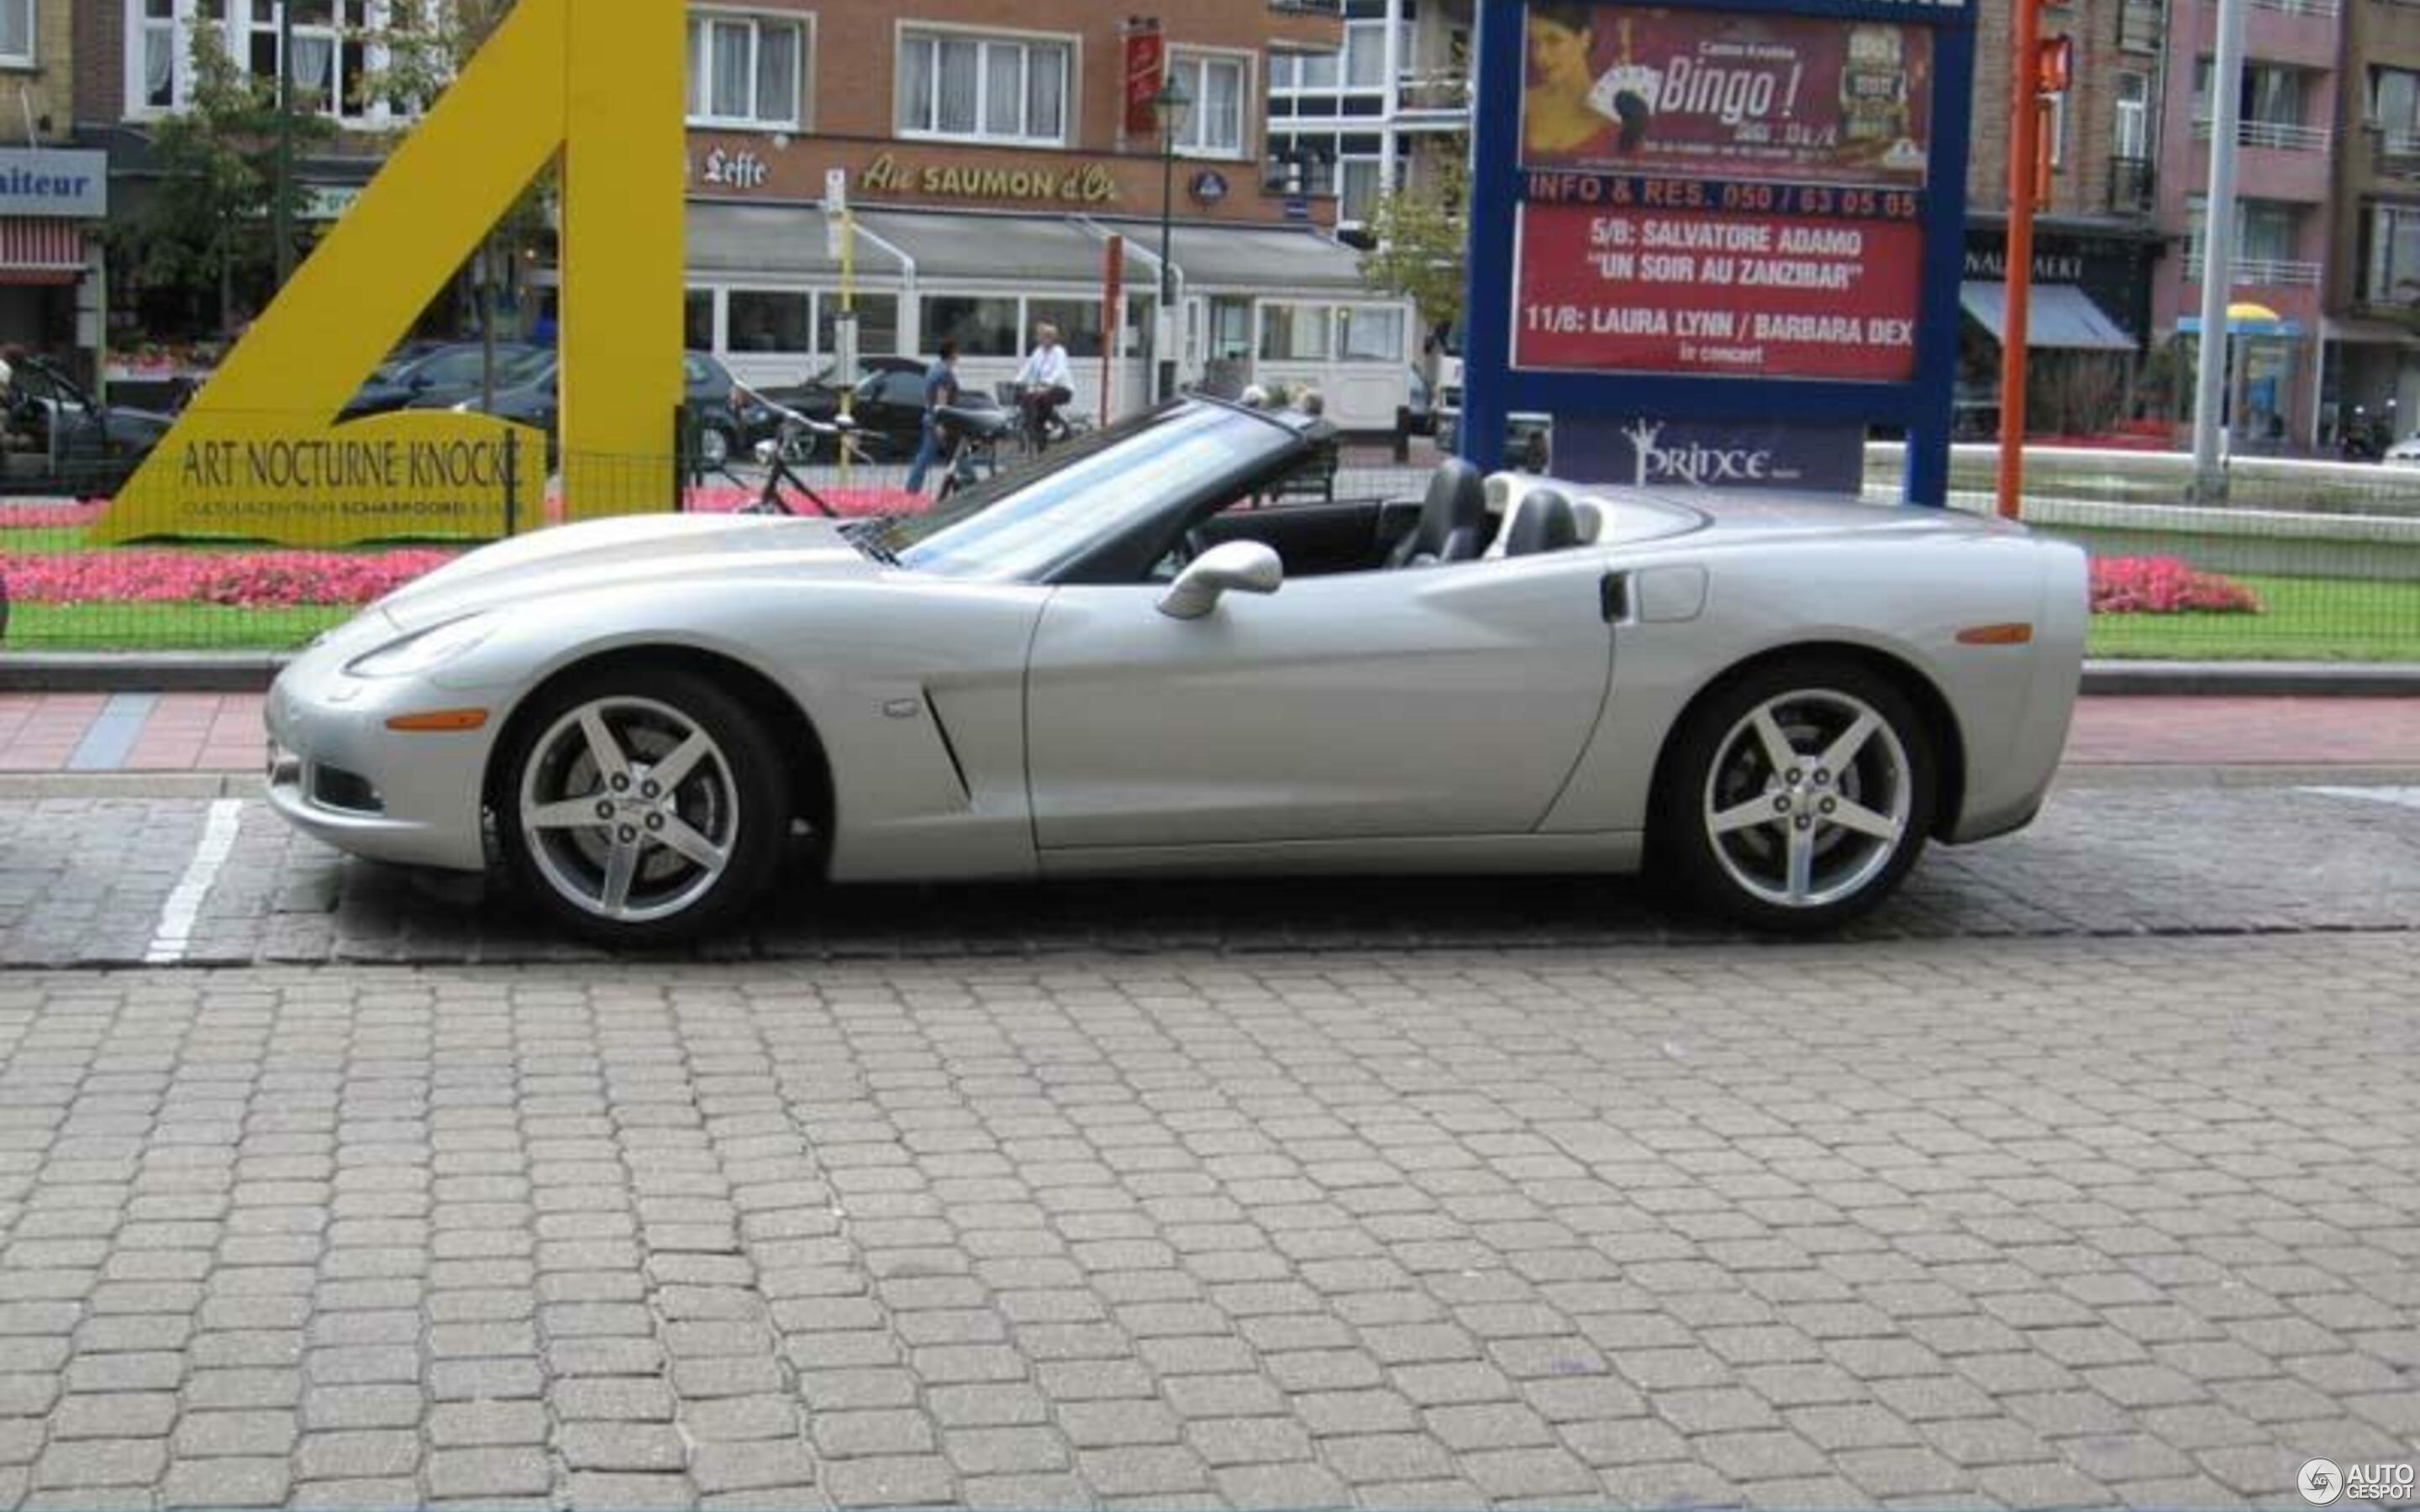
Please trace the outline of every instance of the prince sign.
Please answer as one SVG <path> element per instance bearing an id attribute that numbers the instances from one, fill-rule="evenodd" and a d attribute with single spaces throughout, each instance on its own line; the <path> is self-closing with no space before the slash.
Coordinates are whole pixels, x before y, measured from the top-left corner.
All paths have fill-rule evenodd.
<path id="1" fill-rule="evenodd" d="M 1856 430 L 1876 423 L 1905 427 L 1916 442 L 1910 496 L 1933 503 L 1945 498 L 1973 18 L 1964 8 L 1851 0 L 1647 6 L 1533 1 L 1485 8 L 1475 224 L 1513 224 L 1512 246 L 1483 241 L 1473 250 L 1466 436 L 1477 450 L 1496 443 L 1507 410 L 1552 410 L 1564 428 L 1652 412 L 1717 440 L 1722 424 L 1780 420 Z"/>

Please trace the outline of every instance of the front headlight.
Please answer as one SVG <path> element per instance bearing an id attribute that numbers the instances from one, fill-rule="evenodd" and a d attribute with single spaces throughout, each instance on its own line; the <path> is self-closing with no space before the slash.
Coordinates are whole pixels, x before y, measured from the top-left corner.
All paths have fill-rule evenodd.
<path id="1" fill-rule="evenodd" d="M 361 656 L 347 665 L 347 673 L 366 678 L 400 677 L 425 673 L 461 656 L 481 643 L 495 628 L 492 615 L 481 611 L 416 631 Z"/>

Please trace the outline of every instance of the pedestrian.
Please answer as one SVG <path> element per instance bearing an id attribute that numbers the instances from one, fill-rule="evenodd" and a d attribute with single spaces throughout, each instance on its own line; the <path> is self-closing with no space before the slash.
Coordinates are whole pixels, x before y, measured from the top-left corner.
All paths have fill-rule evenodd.
<path id="1" fill-rule="evenodd" d="M 1028 429 L 1037 450 L 1046 445 L 1059 408 L 1072 400 L 1072 370 L 1057 327 L 1047 320 L 1035 326 L 1035 346 L 1017 376 Z"/>
<path id="2" fill-rule="evenodd" d="M 910 493 L 922 493 L 929 468 L 939 455 L 939 440 L 937 426 L 937 410 L 958 402 L 961 391 L 954 366 L 958 351 L 954 338 L 943 338 L 939 344 L 937 356 L 924 376 L 920 441 L 905 486 Z"/>

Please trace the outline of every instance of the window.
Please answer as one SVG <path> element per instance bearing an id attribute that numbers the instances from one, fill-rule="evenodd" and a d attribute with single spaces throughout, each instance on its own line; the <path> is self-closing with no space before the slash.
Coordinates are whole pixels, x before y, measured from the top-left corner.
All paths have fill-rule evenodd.
<path id="1" fill-rule="evenodd" d="M 2068 96 L 2062 93 L 2049 96 L 2043 123 L 2050 165 L 2055 171 L 2064 169 L 2068 115 Z"/>
<path id="2" fill-rule="evenodd" d="M 1180 153 L 1224 158 L 1243 157 L 1249 97 L 1248 63 L 1243 57 L 1190 54 L 1180 52 L 1171 55 L 1171 69 L 1195 100 L 1175 147 Z"/>
<path id="3" fill-rule="evenodd" d="M 897 295 L 858 293 L 853 300 L 858 327 L 858 354 L 861 360 L 874 355 L 899 355 L 899 303 Z M 838 354 L 837 329 L 842 301 L 835 292 L 827 291 L 820 296 L 817 331 L 818 351 L 829 356 Z"/>
<path id="4" fill-rule="evenodd" d="M 1020 355 L 1018 302 L 1015 298 L 983 298 L 954 296 L 927 296 L 923 305 L 923 335 L 927 348 L 937 349 L 943 338 L 955 338 L 962 357 L 1015 357 Z"/>
<path id="5" fill-rule="evenodd" d="M 1308 53 L 1273 53 L 1270 56 L 1270 90 L 1272 94 L 1335 91 L 1340 84 L 1340 54 L 1332 50 Z"/>
<path id="6" fill-rule="evenodd" d="M 1373 212 L 1381 186 L 1381 164 L 1376 158 L 1361 159 L 1345 159 L 1340 165 L 1340 219 L 1348 223 L 1366 223 Z"/>
<path id="7" fill-rule="evenodd" d="M 806 40 L 803 25 L 794 21 L 700 12 L 689 20 L 688 116 L 691 123 L 793 131 L 800 126 Z"/>
<path id="8" fill-rule="evenodd" d="M 1262 307 L 1262 333 L 1260 358 L 1265 362 L 1296 363 L 1326 363 L 1333 359 L 1333 310 L 1327 305 L 1266 302 Z"/>
<path id="9" fill-rule="evenodd" d="M 990 38 L 960 33 L 909 32 L 902 37 L 898 71 L 897 126 L 900 133 L 1057 146 L 1065 144 L 1071 49 L 1065 42 Z"/>
<path id="10" fill-rule="evenodd" d="M 0 0 L 0 63 L 31 66 L 34 62 L 34 0 Z"/>
<path id="11" fill-rule="evenodd" d="M 2420 208 L 2377 205 L 2368 210 L 2362 284 L 2362 299 L 2372 305 L 2420 306 Z"/>
<path id="12" fill-rule="evenodd" d="M 1030 332 L 1037 322 L 1047 321 L 1057 327 L 1070 359 L 1099 358 L 1103 351 L 1102 306 L 1098 300 L 1036 299 L 1029 301 L 1023 328 Z"/>
<path id="13" fill-rule="evenodd" d="M 128 97 L 134 114 L 170 113 L 188 106 L 194 81 L 190 39 L 203 28 L 211 28 L 237 67 L 257 80 L 273 83 L 279 76 L 280 0 L 129 0 Z M 390 65 L 386 49 L 371 39 L 398 22 L 390 0 L 291 0 L 293 46 L 291 70 L 298 104 L 356 128 L 383 126 L 411 118 L 416 112 L 405 102 L 369 98 L 369 82 Z M 0 0 L 1 13 L 20 0 Z"/>
<path id="14" fill-rule="evenodd" d="M 2239 201 L 2234 257 L 2239 265 L 2237 282 L 2268 282 L 2272 280 L 2247 278 L 2241 265 L 2290 263 L 2296 260 L 2301 208 L 2292 203 L 2254 199 Z M 2189 202 L 2189 262 L 2196 267 L 2203 261 L 2207 204 L 2198 194 Z"/>
<path id="15" fill-rule="evenodd" d="M 1343 87 L 1354 90 L 1380 90 L 1386 86 L 1386 26 L 1383 21 L 1356 21 L 1348 23 L 1342 61 Z"/>
<path id="16" fill-rule="evenodd" d="M 684 310 L 685 346 L 690 350 L 712 350 L 716 345 L 716 295 L 711 289 L 690 289 L 686 293 Z"/>
<path id="17" fill-rule="evenodd" d="M 741 353 L 809 353 L 813 326 L 813 299 L 807 292 L 734 289 L 727 295 L 727 351 Z"/>
<path id="18" fill-rule="evenodd" d="M 2304 69 L 2248 61 L 2243 67 L 2240 97 L 2240 115 L 2243 123 L 2294 127 L 2304 123 L 2311 77 Z M 2195 76 L 2194 101 L 2195 117 L 2207 120 L 2214 115 L 2210 100 L 2213 62 L 2207 57 L 2200 59 Z"/>
<path id="19" fill-rule="evenodd" d="M 2114 112 L 2114 149 L 2116 157 L 2148 162 L 2151 155 L 2149 129 L 2149 80 L 2147 74 L 2129 71 L 2117 74 Z"/>
<path id="20" fill-rule="evenodd" d="M 1340 314 L 1342 361 L 1396 363 L 1404 361 L 1404 317 L 1401 308 L 1372 306 L 1344 308 Z"/>
<path id="21" fill-rule="evenodd" d="M 2372 74 L 2370 122 L 2394 137 L 2408 138 L 2420 125 L 2420 73 L 2396 69 L 2374 69 Z"/>

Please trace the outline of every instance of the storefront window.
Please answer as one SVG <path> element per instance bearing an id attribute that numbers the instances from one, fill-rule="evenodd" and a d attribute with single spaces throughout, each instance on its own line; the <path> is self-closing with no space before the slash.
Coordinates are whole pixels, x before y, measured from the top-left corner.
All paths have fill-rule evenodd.
<path id="1" fill-rule="evenodd" d="M 1092 300 L 1029 300 L 1025 326 L 1028 333 L 1036 323 L 1047 321 L 1057 327 L 1070 358 L 1098 358 L 1104 349 L 1100 301 Z"/>
<path id="2" fill-rule="evenodd" d="M 805 292 L 734 290 L 728 296 L 728 351 L 747 353 L 767 352 L 801 353 L 808 352 L 812 321 L 812 297 Z"/>
<path id="3" fill-rule="evenodd" d="M 685 298 L 685 345 L 690 350 L 708 351 L 715 347 L 715 294 L 708 289 L 690 289 Z"/>
<path id="4" fill-rule="evenodd" d="M 858 353 L 861 359 L 880 355 L 902 355 L 899 341 L 899 301 L 894 294 L 857 294 L 852 304 L 858 318 Z M 838 293 L 827 290 L 818 299 L 818 351 L 828 356 L 838 352 L 837 332 L 841 302 Z"/>
<path id="5" fill-rule="evenodd" d="M 926 297 L 923 306 L 923 334 L 926 347 L 936 349 L 943 338 L 954 338 L 962 357 L 1013 357 L 1020 355 L 1022 347 L 1018 324 L 1018 301 L 1013 298 L 986 298 L 950 296 Z"/>
<path id="6" fill-rule="evenodd" d="M 1394 363 L 1404 361 L 1404 315 L 1401 309 L 1379 307 L 1346 308 L 1342 315 L 1343 361 Z"/>
<path id="7" fill-rule="evenodd" d="M 1260 357 L 1263 361 L 1324 363 L 1332 360 L 1332 306 L 1269 302 L 1263 305 Z"/>

